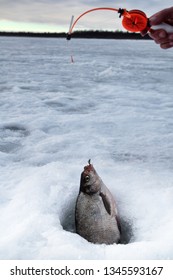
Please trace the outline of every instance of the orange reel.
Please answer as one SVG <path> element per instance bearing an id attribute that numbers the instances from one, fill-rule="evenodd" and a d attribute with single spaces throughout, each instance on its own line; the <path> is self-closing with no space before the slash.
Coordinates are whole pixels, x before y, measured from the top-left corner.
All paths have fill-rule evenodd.
<path id="1" fill-rule="evenodd" d="M 122 22 L 123 27 L 127 30 L 131 32 L 140 32 L 148 28 L 148 19 L 146 15 L 143 11 L 137 10 L 133 10 L 127 11 L 125 10 L 122 14 L 123 17 Z"/>

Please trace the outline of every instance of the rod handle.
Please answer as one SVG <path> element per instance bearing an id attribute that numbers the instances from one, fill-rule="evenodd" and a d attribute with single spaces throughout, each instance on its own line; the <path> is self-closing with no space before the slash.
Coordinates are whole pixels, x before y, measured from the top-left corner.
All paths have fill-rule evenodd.
<path id="1" fill-rule="evenodd" d="M 163 29 L 168 33 L 173 33 L 173 26 L 169 24 L 165 23 L 160 23 L 162 24 L 156 25 L 151 26 L 151 29 L 154 30 Z"/>

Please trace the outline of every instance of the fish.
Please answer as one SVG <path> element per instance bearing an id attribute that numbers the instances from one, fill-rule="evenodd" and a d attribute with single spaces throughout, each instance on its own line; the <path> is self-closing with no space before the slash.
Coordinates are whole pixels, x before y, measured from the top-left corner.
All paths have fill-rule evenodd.
<path id="1" fill-rule="evenodd" d="M 103 182 L 101 178 L 100 178 L 90 160 L 89 159 L 87 167 L 86 165 L 82 173 L 81 173 L 79 193 L 77 197 L 75 211 L 75 215 L 76 233 L 88 241 L 92 243 L 99 244 L 112 244 L 120 242 L 121 234 L 121 226 L 118 214 L 116 203 L 114 198 L 110 191 Z"/>

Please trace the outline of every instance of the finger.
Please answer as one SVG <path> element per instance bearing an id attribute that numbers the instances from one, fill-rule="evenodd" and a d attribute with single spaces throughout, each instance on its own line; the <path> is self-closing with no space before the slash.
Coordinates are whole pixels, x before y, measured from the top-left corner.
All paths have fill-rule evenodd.
<path id="1" fill-rule="evenodd" d="M 173 41 L 173 34 L 169 34 L 168 37 L 168 38 L 172 43 Z"/>
<path id="2" fill-rule="evenodd" d="M 148 30 L 148 28 L 145 29 L 140 32 L 140 33 L 143 38 L 146 34 L 147 36 Z"/>
<path id="3" fill-rule="evenodd" d="M 160 44 L 160 47 L 163 49 L 168 49 L 172 47 L 173 47 L 173 42 L 165 42 L 167 43 Z"/>
<path id="4" fill-rule="evenodd" d="M 172 14 L 172 18 L 165 20 L 165 23 L 170 24 L 168 25 L 173 25 L 173 16 Z"/>
<path id="5" fill-rule="evenodd" d="M 162 29 L 157 30 L 153 30 L 151 29 L 149 33 L 149 35 L 152 39 L 157 40 L 157 41 L 162 40 L 168 37 L 168 35 L 166 31 Z"/>
<path id="6" fill-rule="evenodd" d="M 165 9 L 155 14 L 149 18 L 149 21 L 151 26 L 153 25 L 157 25 L 165 21 L 167 18 L 171 16 L 171 18 L 173 13 L 171 8 L 166 8 L 168 9 Z"/>

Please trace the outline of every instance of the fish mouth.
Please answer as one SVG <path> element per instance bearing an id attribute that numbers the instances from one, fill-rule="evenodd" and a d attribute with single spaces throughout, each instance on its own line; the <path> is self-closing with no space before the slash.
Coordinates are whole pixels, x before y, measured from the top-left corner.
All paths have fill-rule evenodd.
<path id="1" fill-rule="evenodd" d="M 94 169 L 93 165 L 90 164 L 90 165 L 84 167 L 83 176 L 84 177 L 88 176 L 91 177 L 91 174 L 95 175 L 96 173 L 95 169 Z"/>
<path id="2" fill-rule="evenodd" d="M 84 173 L 87 172 L 85 173 L 90 173 L 91 171 L 95 171 L 95 170 L 92 164 L 90 164 L 84 167 Z"/>

